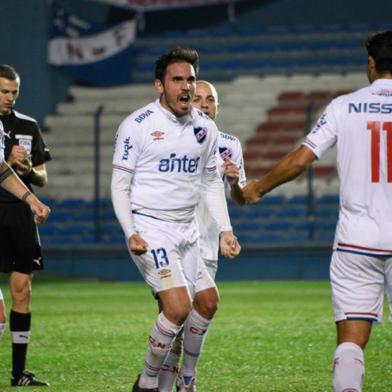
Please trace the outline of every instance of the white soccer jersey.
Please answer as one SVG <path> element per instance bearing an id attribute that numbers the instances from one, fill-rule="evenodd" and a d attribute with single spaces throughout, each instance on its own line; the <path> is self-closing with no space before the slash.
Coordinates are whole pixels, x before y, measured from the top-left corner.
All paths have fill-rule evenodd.
<path id="1" fill-rule="evenodd" d="M 314 128 L 309 134 L 303 143 L 315 153 L 317 157 L 321 157 L 325 151 L 335 144 L 337 145 L 337 168 L 340 181 L 340 207 L 339 218 L 336 231 L 334 247 L 339 250 L 351 252 L 378 255 L 392 255 L 392 80 L 380 79 L 375 81 L 369 86 L 350 94 L 338 97 L 330 103 Z"/>
<path id="2" fill-rule="evenodd" d="M 224 175 L 224 160 L 228 158 L 236 164 L 240 170 L 240 174 L 239 185 L 242 187 L 246 185 L 246 177 L 244 167 L 243 157 L 241 144 L 237 138 L 231 135 L 219 131 L 218 148 L 216 152 L 217 162 L 217 169 L 221 179 L 224 181 L 226 196 L 230 199 L 230 185 Z M 213 260 L 218 260 L 219 242 L 219 231 L 207 207 L 205 200 L 202 195 L 200 202 L 196 209 L 196 213 L 200 234 L 200 238 L 201 256 L 206 259 Z"/>
<path id="3" fill-rule="evenodd" d="M 0 165 L 2 165 L 4 161 L 4 155 L 5 143 L 4 138 L 5 138 L 3 125 L 1 121 L 0 122 Z"/>
<path id="4" fill-rule="evenodd" d="M 217 129 L 215 123 L 200 111 L 194 109 L 187 115 L 179 119 L 163 108 L 158 100 L 129 115 L 121 124 L 117 132 L 113 164 L 114 169 L 133 173 L 130 198 L 132 209 L 144 208 L 149 210 L 164 211 L 180 211 L 189 210 L 193 216 L 193 208 L 198 204 L 202 187 L 203 171 L 212 172 L 216 170 Z"/>

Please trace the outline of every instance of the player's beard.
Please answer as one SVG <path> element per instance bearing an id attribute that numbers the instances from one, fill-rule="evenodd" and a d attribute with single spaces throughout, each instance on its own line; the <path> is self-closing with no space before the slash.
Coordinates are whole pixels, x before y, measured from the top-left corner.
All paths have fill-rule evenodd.
<path id="1" fill-rule="evenodd" d="M 186 115 L 190 112 L 192 99 L 190 94 L 181 94 L 175 97 L 171 96 L 171 95 L 164 92 L 163 95 L 164 102 L 169 110 L 171 112 L 177 117 L 181 117 Z M 188 101 L 185 106 L 180 100 L 181 95 L 188 95 L 189 97 Z"/>

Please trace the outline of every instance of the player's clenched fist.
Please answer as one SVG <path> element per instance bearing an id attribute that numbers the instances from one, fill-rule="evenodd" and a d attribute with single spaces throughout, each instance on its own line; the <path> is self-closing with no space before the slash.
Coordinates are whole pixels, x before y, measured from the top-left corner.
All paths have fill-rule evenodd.
<path id="1" fill-rule="evenodd" d="M 147 251 L 148 243 L 137 233 L 136 233 L 132 235 L 131 236 L 128 241 L 128 245 L 130 252 L 131 252 L 137 255 L 141 255 Z"/>
<path id="2" fill-rule="evenodd" d="M 240 253 L 241 249 L 241 247 L 233 233 L 234 232 L 228 231 L 224 231 L 220 233 L 220 250 L 222 255 L 227 258 L 232 259 L 236 257 Z"/>
<path id="3" fill-rule="evenodd" d="M 50 208 L 41 202 L 32 195 L 31 197 L 30 208 L 34 216 L 34 221 L 39 224 L 45 223 L 50 213 Z M 27 202 L 29 202 L 28 200 L 27 198 Z"/>

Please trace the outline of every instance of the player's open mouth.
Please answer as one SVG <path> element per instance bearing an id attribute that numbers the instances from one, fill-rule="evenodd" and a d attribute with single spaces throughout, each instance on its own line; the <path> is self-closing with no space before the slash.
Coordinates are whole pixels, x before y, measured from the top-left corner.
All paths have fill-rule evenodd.
<path id="1" fill-rule="evenodd" d="M 184 105 L 189 103 L 190 101 L 190 96 L 188 95 L 182 95 L 179 97 L 179 101 L 183 104 L 184 104 Z"/>

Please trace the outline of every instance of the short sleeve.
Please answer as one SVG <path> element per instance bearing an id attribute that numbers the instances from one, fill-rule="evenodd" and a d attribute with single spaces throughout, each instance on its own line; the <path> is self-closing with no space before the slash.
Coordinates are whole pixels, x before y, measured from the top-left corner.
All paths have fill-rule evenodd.
<path id="1" fill-rule="evenodd" d="M 38 125 L 35 125 L 34 133 L 33 138 L 33 142 L 31 154 L 32 156 L 32 163 L 33 167 L 40 165 L 52 159 L 49 150 L 45 143 Z"/>
<path id="2" fill-rule="evenodd" d="M 337 130 L 338 130 L 336 118 L 336 101 L 332 101 L 327 107 L 323 114 L 321 115 L 313 129 L 310 132 L 305 139 L 302 144 L 306 146 L 312 150 L 315 155 L 319 158 L 330 148 L 334 146 L 337 140 Z"/>

